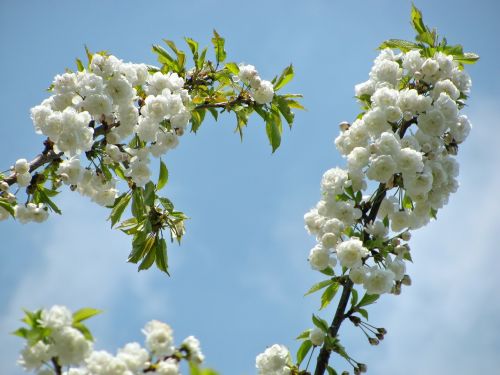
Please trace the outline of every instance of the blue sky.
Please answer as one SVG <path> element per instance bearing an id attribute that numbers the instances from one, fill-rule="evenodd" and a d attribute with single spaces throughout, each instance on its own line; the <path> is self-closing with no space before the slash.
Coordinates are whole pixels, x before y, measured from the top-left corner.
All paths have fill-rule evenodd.
<path id="1" fill-rule="evenodd" d="M 229 60 L 254 64 L 263 78 L 270 79 L 292 61 L 297 75 L 287 90 L 303 93 L 306 112 L 298 113 L 293 131 L 285 130 L 281 148 L 272 155 L 261 123 L 254 121 L 247 127 L 243 143 L 234 132 L 234 118 L 223 116 L 217 124 L 207 120 L 198 134 L 185 134 L 178 148 L 166 156 L 171 180 L 163 192 L 191 217 L 182 246 L 170 246 L 171 278 L 154 270 L 138 273 L 135 266 L 125 262 L 130 240 L 104 222 L 108 212 L 73 192 L 60 195 L 63 217 L 52 217 L 42 225 L 2 222 L 0 226 L 0 374 L 22 374 L 15 364 L 22 341 L 8 334 L 17 327 L 22 309 L 64 304 L 74 309 L 89 305 L 106 311 L 89 323 L 97 339 L 96 348 L 112 351 L 130 341 L 143 341 L 139 330 L 151 318 L 171 323 L 178 343 L 190 333 L 200 338 L 209 365 L 226 375 L 254 373 L 254 357 L 272 343 L 283 343 L 295 351 L 294 336 L 311 325 L 310 316 L 318 307 L 317 297 L 303 297 L 304 292 L 321 277 L 310 269 L 305 259 L 315 240 L 304 231 L 302 216 L 319 199 L 319 181 L 324 170 L 344 163 L 332 145 L 340 121 L 354 119 L 358 112 L 352 86 L 366 79 L 379 42 L 389 38 L 413 38 L 409 23 L 410 1 L 400 1 L 150 1 L 147 6 L 136 1 L 36 1 L 12 2 L 0 0 L 1 100 L 3 107 L 1 159 L 4 170 L 19 157 L 30 158 L 40 151 L 42 138 L 34 133 L 28 109 L 42 101 L 53 76 L 72 66 L 75 57 L 84 57 L 83 44 L 94 50 L 106 49 L 126 61 L 156 63 L 149 47 L 167 37 L 179 43 L 187 35 L 207 45 L 213 28 L 225 37 Z M 370 321 L 390 331 L 379 347 L 370 347 L 360 332 L 345 327 L 340 333 L 353 357 L 367 364 L 371 374 L 449 374 L 494 373 L 499 368 L 500 275 L 495 264 L 500 216 L 496 199 L 500 186 L 500 155 L 495 141 L 500 135 L 499 22 L 500 4 L 496 1 L 416 1 L 428 25 L 436 26 L 447 39 L 481 55 L 481 62 L 469 69 L 474 84 L 467 112 L 474 126 L 472 135 L 460 150 L 461 188 L 435 222 L 413 235 L 414 264 L 409 271 L 415 284 L 398 297 L 386 296 L 371 310 Z"/>

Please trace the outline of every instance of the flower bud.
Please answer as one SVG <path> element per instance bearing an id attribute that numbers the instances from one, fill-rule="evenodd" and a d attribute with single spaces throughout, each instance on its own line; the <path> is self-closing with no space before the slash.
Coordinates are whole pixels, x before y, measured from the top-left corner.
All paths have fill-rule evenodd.
<path id="1" fill-rule="evenodd" d="M 376 338 L 371 337 L 369 338 L 368 339 L 369 343 L 374 346 L 378 345 L 379 344 L 379 340 Z"/>
<path id="2" fill-rule="evenodd" d="M 384 335 L 387 334 L 387 330 L 386 329 L 381 327 L 382 328 L 377 328 L 377 330 L 379 333 Z"/>
<path id="3" fill-rule="evenodd" d="M 361 319 L 357 316 L 352 316 L 352 314 L 349 318 L 350 321 L 356 326 L 357 326 L 361 323 Z"/>
<path id="4" fill-rule="evenodd" d="M 348 130 L 350 126 L 349 122 L 345 121 L 344 121 L 339 124 L 340 131 L 344 132 Z"/>
<path id="5" fill-rule="evenodd" d="M 360 363 L 357 364 L 359 370 L 360 370 L 361 373 L 365 373 L 367 372 L 367 368 L 366 364 Z"/>
<path id="6" fill-rule="evenodd" d="M 28 172 L 30 167 L 28 161 L 25 159 L 18 159 L 15 164 L 14 169 L 17 174 L 24 174 Z"/>
<path id="7" fill-rule="evenodd" d="M 384 338 L 384 335 L 380 333 L 377 333 L 376 335 L 377 339 L 379 339 L 381 342 Z"/>
<path id="8" fill-rule="evenodd" d="M 9 190 L 9 186 L 5 181 L 1 181 L 3 182 L 0 182 L 0 190 L 3 191 L 7 192 Z"/>
<path id="9" fill-rule="evenodd" d="M 405 274 L 402 280 L 401 281 L 402 284 L 406 286 L 411 286 L 412 282 L 410 276 L 406 274 Z"/>
<path id="10" fill-rule="evenodd" d="M 401 234 L 401 239 L 403 239 L 405 241 L 409 241 L 411 238 L 411 233 L 408 231 L 406 231 Z"/>

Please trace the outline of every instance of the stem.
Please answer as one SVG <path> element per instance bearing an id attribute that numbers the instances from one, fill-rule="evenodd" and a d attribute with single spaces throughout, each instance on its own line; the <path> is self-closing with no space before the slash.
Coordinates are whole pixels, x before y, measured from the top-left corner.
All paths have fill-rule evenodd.
<path id="1" fill-rule="evenodd" d="M 343 287 L 343 291 L 334 317 L 332 323 L 329 328 L 328 334 L 332 337 L 336 337 L 341 325 L 345 318 L 345 310 L 347 306 L 353 286 L 352 281 L 348 278 Z M 326 343 L 324 343 L 317 358 L 316 368 L 314 374 L 315 375 L 323 375 L 325 371 L 329 361 L 331 350 L 326 348 Z"/>
<path id="2" fill-rule="evenodd" d="M 29 172 L 31 173 L 46 164 L 48 164 L 57 159 L 61 157 L 63 153 L 58 153 L 54 152 L 53 147 L 53 143 L 48 137 L 43 143 L 45 147 L 43 151 L 32 160 L 29 164 Z M 96 128 L 95 127 L 93 138 L 95 139 L 100 136 L 105 134 L 115 125 L 102 125 Z M 15 172 L 2 180 L 10 186 L 17 182 L 17 176 Z"/>
<path id="3" fill-rule="evenodd" d="M 245 104 L 249 105 L 253 104 L 253 100 L 251 99 L 246 99 L 239 96 L 237 98 L 226 102 L 212 103 L 207 103 L 201 104 L 196 106 L 196 109 L 217 108 L 227 108 L 232 106 L 236 104 Z"/>
<path id="4" fill-rule="evenodd" d="M 350 314 L 346 314 L 346 309 L 353 287 L 353 283 L 348 276 L 343 285 L 343 291 L 337 307 L 335 315 L 328 331 L 329 336 L 333 338 L 337 336 L 339 330 L 342 323 Z M 363 212 L 364 224 L 365 226 L 375 220 L 381 204 L 387 193 L 387 188 L 385 184 L 380 183 L 371 206 L 367 206 Z M 322 347 L 318 356 L 314 375 L 323 375 L 325 371 L 329 361 L 331 349 L 327 348 L 325 343 Z"/>
<path id="5" fill-rule="evenodd" d="M 54 356 L 51 360 L 52 363 L 54 367 L 55 374 L 58 375 L 62 375 L 62 369 L 61 365 L 60 365 L 55 357 Z"/>
<path id="6" fill-rule="evenodd" d="M 61 157 L 64 153 L 55 153 L 52 148 L 53 144 L 48 138 L 44 142 L 45 148 L 43 152 L 35 157 L 29 164 L 29 171 L 30 173 L 34 171 L 42 166 L 51 162 Z M 5 182 L 10 186 L 17 182 L 17 176 L 15 172 L 14 172 L 3 180 Z"/>

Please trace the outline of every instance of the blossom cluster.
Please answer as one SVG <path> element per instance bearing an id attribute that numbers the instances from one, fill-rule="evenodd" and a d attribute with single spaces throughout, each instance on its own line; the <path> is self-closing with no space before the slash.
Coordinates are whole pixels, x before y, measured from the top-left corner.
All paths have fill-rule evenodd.
<path id="1" fill-rule="evenodd" d="M 256 358 L 256 366 L 259 375 L 290 375 L 292 366 L 291 360 L 291 356 L 288 350 L 285 346 L 276 344 L 268 348 L 262 353 L 259 354 Z"/>
<path id="2" fill-rule="evenodd" d="M 123 61 L 112 55 L 92 54 L 88 67 L 76 72 L 68 72 L 55 77 L 50 89 L 54 94 L 30 110 L 36 133 L 47 136 L 53 151 L 58 156 L 52 178 L 56 185 L 63 183 L 102 206 L 112 206 L 119 194 L 116 180 L 109 171 L 118 171 L 117 176 L 127 179 L 128 184 L 143 187 L 151 178 L 150 157 L 160 157 L 178 145 L 180 137 L 184 132 L 196 107 L 187 88 L 186 80 L 190 79 L 189 74 L 184 78 L 175 72 L 164 72 L 156 68 Z M 235 85 L 240 80 L 251 89 L 248 94 L 257 104 L 267 104 L 273 100 L 274 93 L 273 84 L 260 78 L 256 69 L 250 65 L 240 65 L 239 75 L 233 77 Z M 33 221 L 40 222 L 47 218 L 48 207 L 42 204 L 17 205 L 15 195 L 9 192 L 9 185 L 3 181 L 0 190 L 0 197 L 13 204 L 15 217 L 22 223 Z M 12 168 L 18 187 L 29 187 L 34 177 L 27 159 L 19 159 Z M 0 206 L 0 221 L 9 217 L 7 208 Z"/>
<path id="3" fill-rule="evenodd" d="M 317 244 L 309 253 L 309 263 L 314 270 L 323 271 L 338 264 L 347 270 L 353 283 L 363 285 L 368 294 L 399 293 L 401 283 L 410 283 L 405 273 L 405 260 L 411 259 L 409 245 L 410 231 L 425 226 L 448 201 L 449 195 L 457 190 L 459 166 L 455 157 L 459 144 L 467 138 L 471 128 L 468 118 L 460 112 L 471 86 L 470 78 L 453 56 L 438 52 L 427 58 L 419 49 L 397 54 L 391 49 L 383 49 L 375 60 L 368 80 L 355 86 L 355 94 L 365 110 L 352 124 L 342 123 L 340 135 L 335 139 L 335 145 L 347 161 L 347 168 L 333 168 L 324 173 L 321 183 L 322 199 L 305 216 L 306 229 L 317 238 Z M 376 188 L 372 195 L 366 193 L 369 187 Z"/>
<path id="4" fill-rule="evenodd" d="M 147 373 L 162 375 L 180 375 L 179 365 L 182 359 L 198 365 L 204 361 L 204 356 L 201 350 L 199 341 L 193 336 L 187 337 L 177 349 L 174 344 L 173 332 L 170 326 L 162 322 L 154 320 L 146 324 L 143 330 L 145 337 L 145 348 L 136 342 L 126 344 L 123 348 L 118 349 L 117 354 L 113 355 L 103 350 L 94 350 L 92 340 L 85 336 L 75 323 L 73 314 L 67 307 L 55 305 L 49 309 L 41 311 L 41 318 L 35 323 L 39 328 L 47 331 L 46 335 L 34 344 L 29 342 L 22 351 L 18 362 L 26 371 L 36 371 L 40 375 L 58 374 L 73 375 L 129 375 Z M 69 369 L 62 373 L 61 368 Z"/>
<path id="5" fill-rule="evenodd" d="M 259 104 L 266 104 L 271 102 L 274 95 L 274 91 L 273 84 L 269 81 L 261 79 L 256 69 L 253 65 L 248 65 L 240 64 L 239 69 L 238 78 L 251 87 L 254 100 Z"/>

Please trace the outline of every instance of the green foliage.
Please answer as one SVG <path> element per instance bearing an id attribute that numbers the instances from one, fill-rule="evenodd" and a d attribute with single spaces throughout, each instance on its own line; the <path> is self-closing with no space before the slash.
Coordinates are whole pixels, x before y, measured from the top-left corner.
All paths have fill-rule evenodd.
<path id="1" fill-rule="evenodd" d="M 11 333 L 26 340 L 29 346 L 33 346 L 40 341 L 47 343 L 51 340 L 50 336 L 52 332 L 50 328 L 45 327 L 41 325 L 42 314 L 42 310 L 38 310 L 34 311 L 24 310 L 25 314 L 22 321 L 27 326 L 19 328 Z M 72 327 L 81 332 L 87 340 L 93 341 L 92 335 L 89 329 L 82 322 L 102 312 L 103 311 L 91 308 L 83 308 L 73 313 L 73 320 Z"/>
<path id="2" fill-rule="evenodd" d="M 299 367 L 309 352 L 313 345 L 312 344 L 311 340 L 304 340 L 297 351 L 296 355 L 297 361 L 297 366 Z"/>
<path id="3" fill-rule="evenodd" d="M 190 362 L 189 365 L 190 375 L 218 375 L 218 374 L 215 370 L 207 368 L 203 369 L 200 368 L 196 363 Z"/>
<path id="4" fill-rule="evenodd" d="M 321 302 L 320 311 L 328 306 L 335 296 L 339 288 L 340 283 L 336 282 L 334 282 L 329 286 L 328 286 L 324 292 L 321 297 Z"/>
<path id="5" fill-rule="evenodd" d="M 436 29 L 431 29 L 424 23 L 421 11 L 412 4 L 411 17 L 411 24 L 416 33 L 415 42 L 397 39 L 390 39 L 383 42 L 378 49 L 390 48 L 399 50 L 403 52 L 407 52 L 411 50 L 420 50 L 422 55 L 426 57 L 433 57 L 436 52 L 442 52 L 453 57 L 462 69 L 463 64 L 473 64 L 479 60 L 479 56 L 473 53 L 464 52 L 461 45 L 449 45 L 445 37 L 440 40 Z"/>
<path id="6" fill-rule="evenodd" d="M 323 332 L 327 333 L 328 331 L 329 326 L 327 322 L 313 314 L 312 317 L 312 321 L 314 325 L 322 330 Z"/>

